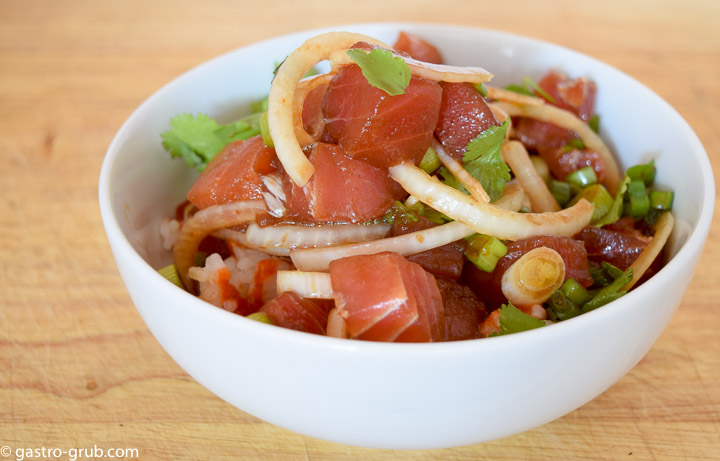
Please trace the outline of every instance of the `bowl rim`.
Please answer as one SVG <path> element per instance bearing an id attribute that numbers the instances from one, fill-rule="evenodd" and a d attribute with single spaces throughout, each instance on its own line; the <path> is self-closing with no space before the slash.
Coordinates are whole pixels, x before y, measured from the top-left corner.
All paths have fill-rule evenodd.
<path id="1" fill-rule="evenodd" d="M 699 139 L 689 125 L 671 105 L 652 90 L 624 72 L 593 57 L 561 45 L 534 38 L 492 29 L 449 24 L 389 21 L 348 24 L 297 31 L 247 44 L 194 66 L 165 84 L 144 100 L 128 117 L 114 136 L 106 152 L 101 168 L 98 186 L 99 203 L 103 224 L 109 241 L 126 256 L 142 277 L 171 297 L 178 296 L 185 301 L 184 306 L 197 311 L 197 315 L 205 315 L 213 321 L 230 322 L 240 330 L 254 330 L 274 341 L 301 343 L 305 346 L 322 348 L 335 347 L 373 353 L 426 356 L 430 353 L 472 354 L 479 348 L 525 347 L 530 343 L 543 340 L 546 335 L 557 335 L 579 329 L 608 317 L 619 315 L 642 299 L 643 294 L 667 284 L 686 267 L 691 265 L 695 255 L 701 251 L 709 231 L 714 209 L 715 189 L 712 168 L 706 152 Z M 156 99 L 217 61 L 228 59 L 250 47 L 263 47 L 275 41 L 297 39 L 298 43 L 311 35 L 336 30 L 355 30 L 368 28 L 379 28 L 391 30 L 428 30 L 479 33 L 498 39 L 526 45 L 540 45 L 578 56 L 627 80 L 658 102 L 672 123 L 680 127 L 684 136 L 692 147 L 690 154 L 699 164 L 702 173 L 703 189 L 697 222 L 680 249 L 658 273 L 623 297 L 602 307 L 567 321 L 515 334 L 472 340 L 432 343 L 386 343 L 366 341 L 350 341 L 343 339 L 310 334 L 256 322 L 212 305 L 176 286 L 164 278 L 137 252 L 121 229 L 112 207 L 110 179 L 124 140 L 129 136 L 132 121 L 150 108 Z"/>

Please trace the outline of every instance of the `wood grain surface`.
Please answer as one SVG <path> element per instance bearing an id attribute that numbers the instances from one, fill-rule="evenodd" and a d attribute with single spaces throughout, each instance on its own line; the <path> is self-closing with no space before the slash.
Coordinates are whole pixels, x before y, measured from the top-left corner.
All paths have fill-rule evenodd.
<path id="1" fill-rule="evenodd" d="M 560 459 L 697 460 L 720 459 L 720 268 L 719 218 L 717 212 L 700 266 L 679 310 L 651 351 L 627 376 L 591 403 L 552 423 L 513 437 L 462 448 L 409 452 L 348 447 L 298 435 L 256 419 L 220 400 L 183 372 L 154 340 L 133 306 L 117 273 L 100 221 L 96 189 L 103 154 L 117 129 L 139 103 L 168 81 L 197 64 L 242 45 L 297 30 L 357 22 L 384 21 L 440 22 L 497 29 L 543 39 L 574 48 L 611 64 L 643 82 L 672 104 L 696 131 L 709 154 L 717 176 L 720 159 L 720 3 L 716 1 L 636 1 L 572 2 L 528 0 L 509 2 L 460 0 L 428 1 L 189 1 L 0 0 L 0 335 L 0 445 L 18 449 L 91 447 L 138 449 L 139 459 L 274 459 L 283 460 L 394 459 Z"/>

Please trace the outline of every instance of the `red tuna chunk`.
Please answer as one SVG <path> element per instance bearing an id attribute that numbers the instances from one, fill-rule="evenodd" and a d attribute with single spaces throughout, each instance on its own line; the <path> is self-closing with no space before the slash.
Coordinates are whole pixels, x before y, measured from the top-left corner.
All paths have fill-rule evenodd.
<path id="1" fill-rule="evenodd" d="M 336 306 L 344 319 L 351 337 L 359 339 L 378 341 L 403 341 L 424 342 L 441 340 L 444 327 L 444 320 L 441 296 L 435 279 L 418 265 L 410 262 L 396 253 L 387 252 L 379 254 L 355 256 L 341 259 L 331 262 L 330 271 Z"/>
<path id="2" fill-rule="evenodd" d="M 341 69 L 330 83 L 323 100 L 323 109 L 326 119 L 326 129 L 329 135 L 341 145 L 350 157 L 364 160 L 376 167 L 388 167 L 407 161 L 418 163 L 428 148 L 438 119 L 441 97 L 441 87 L 435 82 L 413 76 L 404 94 L 392 96 L 381 90 L 370 85 L 357 65 L 350 65 Z"/>
<path id="3" fill-rule="evenodd" d="M 274 150 L 265 146 L 260 135 L 243 141 L 237 141 L 229 144 L 213 158 L 189 191 L 187 195 L 188 200 L 200 209 L 213 205 L 222 204 L 251 199 L 262 199 L 263 186 L 261 175 L 275 172 L 279 164 Z"/>
<path id="4" fill-rule="evenodd" d="M 491 126 L 498 125 L 498 122 L 487 104 L 478 91 L 469 83 L 451 83 L 443 82 L 442 102 L 437 126 L 435 130 L 435 134 L 449 155 L 460 160 L 468 143 L 480 133 Z"/>
<path id="5" fill-rule="evenodd" d="M 260 311 L 266 314 L 272 321 L 276 325 L 285 328 L 316 334 L 325 335 L 327 323 L 328 312 L 309 299 L 303 298 L 294 292 L 284 292 L 275 297 L 261 308 Z"/>
<path id="6" fill-rule="evenodd" d="M 401 31 L 396 42 L 393 46 L 394 50 L 405 52 L 413 58 L 420 61 L 438 64 L 443 64 L 443 60 L 441 55 L 435 47 L 426 41 L 416 35 Z"/>

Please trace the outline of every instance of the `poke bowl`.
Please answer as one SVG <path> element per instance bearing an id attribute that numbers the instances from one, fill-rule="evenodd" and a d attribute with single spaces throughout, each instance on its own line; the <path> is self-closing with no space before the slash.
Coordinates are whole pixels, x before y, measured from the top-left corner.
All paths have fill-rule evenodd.
<path id="1" fill-rule="evenodd" d="M 714 205 L 714 184 L 709 161 L 699 140 L 684 120 L 661 98 L 629 76 L 588 56 L 545 42 L 494 31 L 451 26 L 386 23 L 343 26 L 291 34 L 238 49 L 199 66 L 166 85 L 140 105 L 120 129 L 108 149 L 99 181 L 100 206 L 105 229 L 121 276 L 134 303 L 150 330 L 169 355 L 200 384 L 236 407 L 256 417 L 302 434 L 344 444 L 379 448 L 422 449 L 469 445 L 522 432 L 559 418 L 595 398 L 619 380 L 648 352 L 681 302 L 692 277 L 708 233 Z M 592 79 L 599 88 L 594 106 L 602 121 L 599 134 L 624 167 L 653 161 L 657 168 L 655 183 L 675 191 L 672 213 L 675 223 L 665 249 L 666 264 L 645 282 L 618 299 L 574 318 L 521 333 L 461 341 L 416 344 L 363 341 L 309 334 L 251 320 L 208 303 L 168 281 L 157 271 L 172 261 L 172 252 L 164 247 L 159 229 L 164 218 L 173 215 L 199 174 L 163 150 L 161 134 L 168 129 L 168 121 L 180 113 L 204 113 L 227 123 L 247 114 L 249 104 L 266 96 L 276 64 L 311 36 L 339 30 L 361 33 L 392 44 L 400 31 L 408 31 L 435 45 L 449 65 L 483 67 L 494 74 L 493 85 L 505 86 L 527 76 L 538 78 L 550 67 Z"/>

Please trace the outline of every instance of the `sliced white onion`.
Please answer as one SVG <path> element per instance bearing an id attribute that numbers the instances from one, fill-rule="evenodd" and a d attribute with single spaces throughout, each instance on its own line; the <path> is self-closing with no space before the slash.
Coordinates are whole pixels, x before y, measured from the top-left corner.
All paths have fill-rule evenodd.
<path id="1" fill-rule="evenodd" d="M 262 194 L 267 207 L 268 212 L 271 216 L 279 218 L 283 216 L 287 210 L 283 204 L 276 196 L 269 192 L 263 192 Z"/>
<path id="2" fill-rule="evenodd" d="M 277 292 L 282 293 L 288 291 L 292 291 L 305 298 L 326 299 L 333 299 L 333 292 L 330 274 L 325 272 L 282 271 L 277 271 Z"/>
<path id="3" fill-rule="evenodd" d="M 184 223 L 178 240 L 173 249 L 174 261 L 179 275 L 184 285 L 189 291 L 193 292 L 193 285 L 187 274 L 189 268 L 193 266 L 196 254 L 200 243 L 205 237 L 218 230 L 242 224 L 255 219 L 258 214 L 266 212 L 264 202 L 260 200 L 252 200 L 211 206 L 197 212 Z"/>
<path id="4" fill-rule="evenodd" d="M 586 123 L 572 113 L 548 104 L 538 105 L 519 105 L 503 102 L 497 102 L 490 105 L 503 110 L 511 116 L 527 117 L 542 121 L 551 123 L 576 132 L 588 148 L 598 153 L 607 168 L 605 181 L 611 194 L 615 195 L 622 180 L 621 171 L 613 155 L 603 141 Z"/>
<path id="5" fill-rule="evenodd" d="M 510 180 L 507 184 L 500 198 L 491 204 L 510 211 L 518 212 L 523 206 L 525 198 L 525 192 L 517 180 Z"/>
<path id="6" fill-rule="evenodd" d="M 346 325 L 345 321 L 339 312 L 338 308 L 333 308 L 330 312 L 328 316 L 328 322 L 326 332 L 327 336 L 328 336 L 346 339 L 350 338 L 350 335 Z"/>
<path id="7" fill-rule="evenodd" d="M 400 54 L 384 45 L 383 48 L 392 52 L 394 56 L 402 58 L 408 65 L 412 74 L 419 77 L 435 81 L 481 83 L 488 82 L 493 78 L 493 74 L 482 68 L 478 67 L 464 67 L 430 63 L 414 59 Z M 329 58 L 333 65 L 333 70 L 345 65 L 354 64 L 354 62 L 344 50 L 337 50 L 331 54 Z"/>
<path id="8" fill-rule="evenodd" d="M 473 198 L 483 203 L 490 203 L 490 198 L 480 183 L 455 159 L 446 153 L 442 145 L 433 138 L 432 144 L 436 151 L 441 162 L 470 193 Z"/>
<path id="9" fill-rule="evenodd" d="M 385 237 L 390 230 L 390 226 L 386 224 L 360 225 L 354 224 L 326 224 L 309 226 L 293 225 L 280 225 L 265 227 L 261 227 L 252 222 L 244 232 L 229 229 L 225 229 L 212 233 L 215 237 L 225 240 L 231 240 L 243 246 L 274 255 L 283 256 L 288 256 L 293 249 L 324 247 L 329 247 L 379 239 Z"/>
<path id="10" fill-rule="evenodd" d="M 267 248 L 254 246 L 248 243 L 245 232 L 232 229 L 221 229 L 223 230 L 216 231 L 211 234 L 213 237 L 230 242 L 238 246 L 244 247 L 270 255 L 277 256 L 289 256 L 290 250 L 286 248 L 278 247 L 273 247 Z"/>
<path id="11" fill-rule="evenodd" d="M 413 165 L 403 163 L 389 168 L 390 176 L 402 185 L 407 192 L 415 196 L 422 202 L 452 218 L 467 225 L 479 233 L 491 235 L 501 239 L 515 240 L 540 235 L 572 236 L 588 224 L 592 216 L 593 206 L 583 198 L 574 206 L 561 211 L 549 213 L 519 213 L 506 210 L 491 204 L 483 204 L 427 175 L 424 171 Z"/>
<path id="12" fill-rule="evenodd" d="M 350 256 L 374 254 L 387 251 L 391 251 L 406 256 L 435 248 L 459 240 L 476 232 L 459 222 L 452 222 L 439 226 L 394 237 L 362 243 L 319 249 L 309 249 L 292 251 L 290 255 L 294 265 L 299 269 L 305 271 L 328 271 L 330 261 Z"/>
<path id="13" fill-rule="evenodd" d="M 503 158 L 508 165 L 529 198 L 533 212 L 555 212 L 561 209 L 550 192 L 545 182 L 538 173 L 523 144 L 517 141 L 511 141 L 504 144 L 502 148 Z"/>
<path id="14" fill-rule="evenodd" d="M 670 212 L 665 212 L 659 218 L 655 226 L 655 233 L 652 239 L 643 251 L 638 257 L 630 266 L 633 270 L 633 279 L 622 289 L 627 291 L 633 287 L 643 275 L 663 249 L 672 231 L 674 224 L 674 218 Z"/>
<path id="15" fill-rule="evenodd" d="M 259 248 L 284 248 L 291 249 L 335 246 L 344 244 L 368 241 L 384 237 L 390 231 L 390 226 L 386 224 L 360 225 L 346 224 L 332 224 L 308 226 L 292 225 L 282 225 L 267 227 L 261 227 L 253 223 L 248 228 L 246 232 L 246 241 L 249 246 Z"/>
<path id="16" fill-rule="evenodd" d="M 262 181 L 265 186 L 268 190 L 271 193 L 280 200 L 284 202 L 287 200 L 286 195 L 282 187 L 282 180 L 279 174 L 273 173 L 261 176 Z"/>
<path id="17" fill-rule="evenodd" d="M 295 134 L 295 120 L 293 112 L 295 104 L 295 95 L 298 83 L 304 75 L 308 71 L 317 63 L 328 58 L 331 52 L 349 48 L 356 43 L 362 41 L 375 45 L 386 47 L 383 43 L 364 35 L 345 32 L 329 32 L 306 40 L 303 44 L 291 53 L 281 65 L 271 85 L 268 101 L 268 121 L 270 134 L 275 145 L 276 153 L 285 170 L 295 183 L 300 187 L 304 186 L 313 174 L 315 169 L 306 157 Z"/>
<path id="18" fill-rule="evenodd" d="M 562 285 L 565 275 L 565 264 L 561 256 L 553 249 L 546 247 L 538 247 L 524 254 L 509 267 L 502 276 L 501 290 L 504 296 L 512 303 L 517 306 L 530 306 L 543 303 L 549 299 L 553 292 L 557 290 Z"/>
<path id="19" fill-rule="evenodd" d="M 500 101 L 508 102 L 516 104 L 533 105 L 543 105 L 546 101 L 542 98 L 523 94 L 497 87 L 487 85 L 486 88 L 488 94 L 488 98 Z"/>

